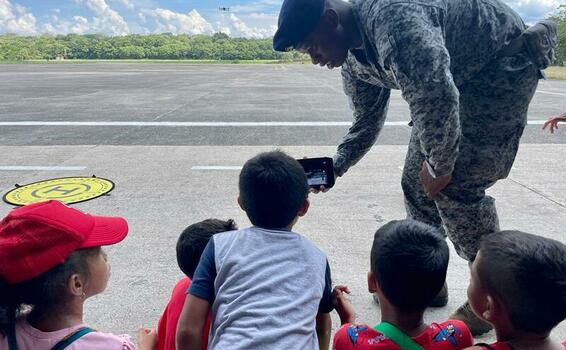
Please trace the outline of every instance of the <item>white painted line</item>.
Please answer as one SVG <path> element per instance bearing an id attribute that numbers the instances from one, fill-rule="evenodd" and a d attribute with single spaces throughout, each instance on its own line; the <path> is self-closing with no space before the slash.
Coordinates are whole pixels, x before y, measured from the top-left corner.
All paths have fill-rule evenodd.
<path id="1" fill-rule="evenodd" d="M 0 171 L 77 171 L 87 169 L 83 166 L 0 166 Z"/>
<path id="2" fill-rule="evenodd" d="M 291 127 L 308 127 L 312 126 L 317 127 L 346 126 L 351 126 L 353 121 L 341 121 L 337 122 L 319 121 L 293 122 L 179 122 L 157 121 L 148 122 L 136 121 L 121 122 L 115 121 L 102 121 L 98 122 L 94 121 L 85 122 L 69 121 L 56 121 L 52 122 L 42 121 L 14 121 L 12 122 L 0 122 L 0 126 L 61 126 L 65 127 L 70 126 L 87 126 L 110 127 L 282 127 L 286 126 Z M 386 126 L 408 126 L 409 121 L 390 121 L 383 124 Z M 527 124 L 537 125 L 542 124 L 546 121 L 540 120 L 529 120 Z"/>
<path id="3" fill-rule="evenodd" d="M 192 165 L 191 170 L 241 170 L 242 168 L 242 166 L 193 166 Z"/>
<path id="4" fill-rule="evenodd" d="M 539 93 L 555 95 L 566 96 L 566 93 L 553 92 L 540 90 L 535 91 L 538 93 Z"/>
<path id="5" fill-rule="evenodd" d="M 268 127 L 291 126 L 351 126 L 353 121 L 341 121 L 337 122 L 319 121 L 291 122 L 201 122 L 178 122 L 156 121 L 151 122 L 133 121 L 120 122 L 118 121 L 91 121 L 87 122 L 67 121 L 55 121 L 51 122 L 43 121 L 16 121 L 12 122 L 0 122 L 0 126 L 104 126 L 118 127 L 122 126 L 149 127 L 153 126 L 156 127 Z M 407 126 L 409 121 L 394 121 L 392 122 L 385 122 L 385 126 Z"/>

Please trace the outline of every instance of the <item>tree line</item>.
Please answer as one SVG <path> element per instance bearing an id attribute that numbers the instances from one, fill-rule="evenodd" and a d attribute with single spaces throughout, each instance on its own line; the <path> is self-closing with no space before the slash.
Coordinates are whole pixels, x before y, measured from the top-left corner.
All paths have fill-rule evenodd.
<path id="1" fill-rule="evenodd" d="M 559 42 L 558 47 L 556 51 L 556 64 L 566 65 L 566 8 L 564 8 L 556 15 L 549 18 L 558 24 L 558 32 Z"/>
<path id="2" fill-rule="evenodd" d="M 36 60 L 51 60 L 59 58 L 72 59 L 187 59 L 220 60 L 298 60 L 305 59 L 305 55 L 295 52 L 282 53 L 272 50 L 272 39 L 260 39 L 232 38 L 223 33 L 217 33 L 212 36 L 202 35 L 175 35 L 162 34 L 117 36 L 111 37 L 98 34 L 91 34 L 81 35 L 73 34 L 52 36 L 48 35 L 32 36 L 0 35 L 0 60 L 9 61 Z"/>
<path id="3" fill-rule="evenodd" d="M 60 58 L 71 59 L 165 59 L 242 60 L 279 60 L 288 61 L 309 59 L 305 55 L 295 52 L 277 52 L 272 49 L 272 39 L 260 39 L 232 38 L 223 33 L 218 33 L 211 36 L 203 35 L 174 35 L 166 33 L 162 34 L 116 36 L 112 37 L 96 34 L 79 35 L 73 34 L 52 36 L 48 35 L 32 36 L 0 35 L 0 61 L 49 60 Z M 566 64 L 566 8 L 550 18 L 558 24 L 560 41 L 556 54 L 556 64 Z"/>

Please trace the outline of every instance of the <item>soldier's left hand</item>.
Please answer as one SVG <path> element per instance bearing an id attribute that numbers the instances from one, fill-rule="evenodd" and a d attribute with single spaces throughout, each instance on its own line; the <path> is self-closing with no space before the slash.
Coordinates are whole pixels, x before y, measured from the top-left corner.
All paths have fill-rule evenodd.
<path id="1" fill-rule="evenodd" d="M 422 166 L 419 176 L 425 192 L 430 199 L 434 198 L 449 184 L 452 179 L 452 175 L 447 175 L 436 177 L 432 176 L 429 171 L 425 160 Z"/>

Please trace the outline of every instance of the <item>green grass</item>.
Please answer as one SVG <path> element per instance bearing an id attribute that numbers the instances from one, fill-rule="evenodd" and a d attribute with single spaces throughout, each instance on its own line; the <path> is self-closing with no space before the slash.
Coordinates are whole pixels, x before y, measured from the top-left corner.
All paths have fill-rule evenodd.
<path id="1" fill-rule="evenodd" d="M 554 66 L 547 68 L 545 71 L 547 78 L 551 79 L 555 79 L 566 80 L 566 66 Z"/>
<path id="2" fill-rule="evenodd" d="M 161 59 L 110 59 L 112 60 L 100 59 L 87 60 L 77 59 L 70 60 L 65 60 L 61 61 L 51 60 L 36 60 L 14 61 L 0 61 L 0 63 L 9 64 L 79 64 L 100 63 L 104 64 L 123 63 L 137 63 L 141 64 L 152 63 L 162 63 L 185 64 L 259 64 L 304 63 L 310 61 L 298 61 L 276 60 L 191 60 L 187 59 L 183 60 Z"/>

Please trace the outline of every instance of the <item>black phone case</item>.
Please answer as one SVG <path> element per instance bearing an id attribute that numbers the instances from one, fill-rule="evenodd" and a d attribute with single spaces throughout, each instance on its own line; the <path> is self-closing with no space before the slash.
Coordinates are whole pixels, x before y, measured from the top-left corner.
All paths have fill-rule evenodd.
<path id="1" fill-rule="evenodd" d="M 327 188 L 331 188 L 334 186 L 335 182 L 334 172 L 333 159 L 329 157 L 322 157 L 318 158 L 297 159 L 302 166 L 306 172 L 316 170 L 325 170 L 327 177 L 327 184 L 323 185 Z M 319 187 L 319 185 L 309 186 L 312 187 Z"/>

